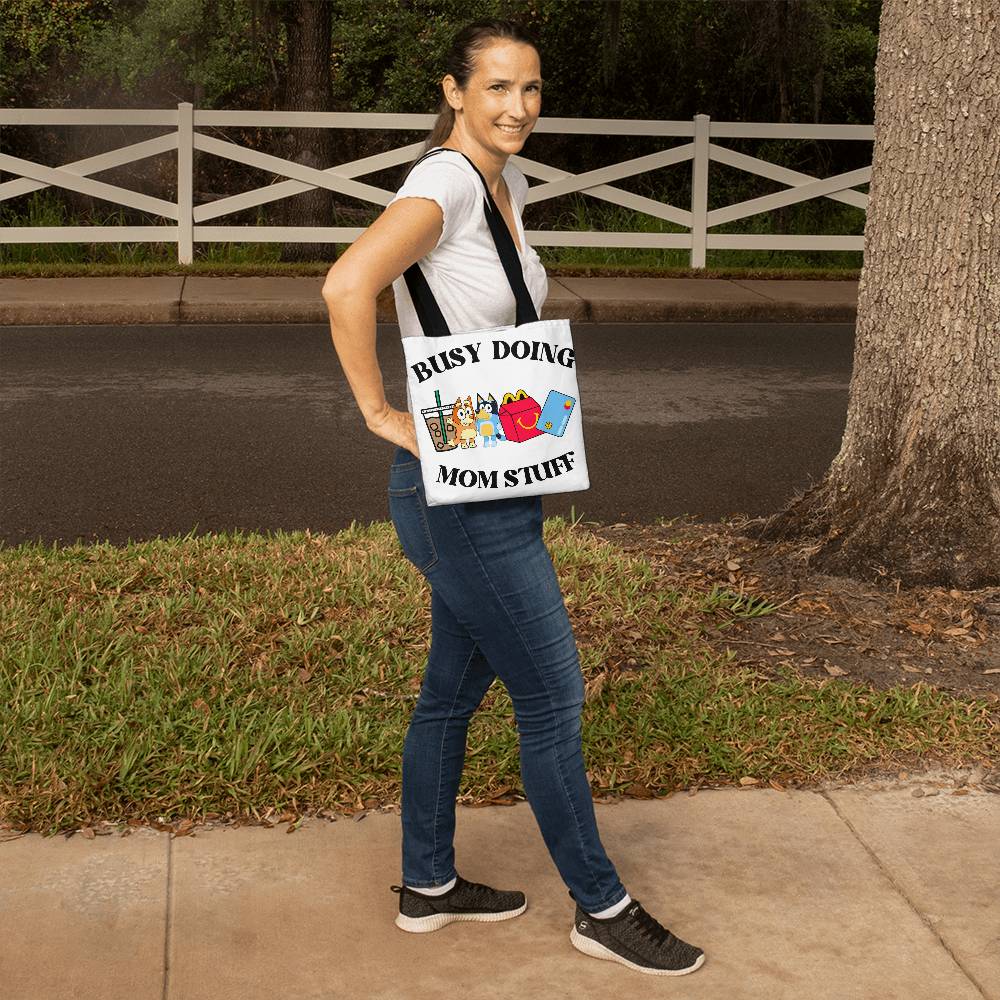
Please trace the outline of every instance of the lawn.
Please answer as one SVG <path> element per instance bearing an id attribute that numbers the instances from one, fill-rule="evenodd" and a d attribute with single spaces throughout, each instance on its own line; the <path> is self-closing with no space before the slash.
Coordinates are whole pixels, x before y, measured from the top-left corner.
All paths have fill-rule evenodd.
<path id="1" fill-rule="evenodd" d="M 308 533 L 188 535 L 128 544 L 0 546 L 0 820 L 9 829 L 55 833 L 102 822 L 190 824 L 204 817 L 258 818 L 265 814 L 345 813 L 398 802 L 402 740 L 420 685 L 430 634 L 428 584 L 402 556 L 391 522 L 375 522 L 328 535 Z M 840 674 L 805 653 L 844 624 L 814 625 L 833 606 L 800 581 L 791 593 L 779 570 L 793 555 L 750 549 L 733 525 L 593 526 L 553 516 L 543 528 L 575 631 L 587 693 L 583 716 L 584 751 L 595 797 L 654 796 L 702 786 L 757 783 L 786 787 L 932 759 L 954 763 L 1000 761 L 1000 725 L 989 673 L 978 687 L 942 685 L 944 674 L 851 672 L 849 663 L 881 657 L 870 641 L 838 660 Z M 471 723 L 460 802 L 481 803 L 523 798 L 512 706 L 502 682 L 495 681 Z M 870 619 L 902 640 L 936 644 L 940 661 L 961 648 L 984 663 L 997 652 L 992 606 L 956 591 L 949 601 L 971 607 L 964 634 L 944 635 L 945 622 L 932 615 L 913 619 L 868 605 Z M 900 595 L 887 584 L 862 590 L 887 606 Z M 904 595 L 914 608 L 928 607 L 923 594 Z"/>

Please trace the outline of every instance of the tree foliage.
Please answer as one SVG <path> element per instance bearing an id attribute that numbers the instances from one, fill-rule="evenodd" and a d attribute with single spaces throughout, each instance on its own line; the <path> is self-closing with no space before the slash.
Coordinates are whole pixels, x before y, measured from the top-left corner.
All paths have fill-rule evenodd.
<path id="1" fill-rule="evenodd" d="M 572 117 L 688 118 L 697 112 L 728 120 L 778 121 L 784 113 L 789 121 L 871 122 L 879 0 L 760 0 L 582 3 L 577 0 L 414 0 L 390 3 L 331 0 L 333 96 L 336 106 L 380 112 L 430 111 L 437 103 L 443 54 L 456 28 L 480 16 L 509 16 L 523 21 L 538 37 L 546 80 L 545 115 Z M 0 5 L 0 96 L 6 106 L 103 105 L 108 101 L 142 104 L 199 98 L 201 107 L 271 107 L 288 59 L 282 22 L 266 0 L 1 0 Z"/>
<path id="2" fill-rule="evenodd" d="M 468 20 L 489 16 L 518 18 L 538 40 L 545 80 L 543 117 L 684 120 L 702 112 L 717 120 L 871 123 L 880 0 L 605 0 L 599 3 L 576 0 L 331 0 L 329 111 L 431 113 L 439 107 L 445 54 L 455 31 Z M 297 105 L 294 92 L 304 78 L 289 62 L 287 0 L 0 0 L 0 96 L 8 107 L 172 107 L 185 100 L 202 109 L 278 109 Z M 648 153 L 664 144 L 647 136 L 537 135 L 527 154 L 577 172 Z M 868 164 L 869 144 L 795 140 L 730 140 L 730 147 L 820 177 Z M 121 130 L 90 128 L 5 130 L 4 150 L 26 158 L 59 163 L 113 147 Z M 823 200 L 779 211 L 749 224 L 763 231 L 860 231 L 862 212 Z M 423 132 L 385 134 L 360 130 L 333 130 L 328 142 L 303 136 L 327 162 L 350 160 L 424 138 Z M 266 172 L 199 155 L 196 198 L 221 197 L 270 180 Z M 783 186 L 718 164 L 712 166 L 709 208 L 776 191 Z M 690 169 L 672 167 L 625 179 L 622 188 L 682 206 L 690 199 Z M 590 211 L 607 211 L 581 195 L 539 203 L 533 221 L 541 227 L 602 225 Z M 280 156 L 289 154 L 291 138 L 276 129 L 230 129 L 214 133 Z M 167 163 L 133 165 L 127 177 L 169 194 L 175 171 Z M 333 210 L 345 222 L 370 222 L 370 208 L 336 195 Z M 67 192 L 50 193 L 85 215 L 95 200 Z M 263 214 L 233 217 L 234 224 L 268 222 Z M 398 174 L 372 180 L 391 188 Z M 132 142 L 142 137 L 135 127 L 128 134 Z"/>

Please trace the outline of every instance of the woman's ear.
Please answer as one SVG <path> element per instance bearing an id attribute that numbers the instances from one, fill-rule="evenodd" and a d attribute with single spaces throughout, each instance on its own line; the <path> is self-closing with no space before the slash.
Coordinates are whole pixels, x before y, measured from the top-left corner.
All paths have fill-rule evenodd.
<path id="1" fill-rule="evenodd" d="M 442 81 L 442 88 L 445 99 L 453 111 L 461 110 L 461 93 L 457 86 L 457 82 L 451 74 L 446 74 Z"/>

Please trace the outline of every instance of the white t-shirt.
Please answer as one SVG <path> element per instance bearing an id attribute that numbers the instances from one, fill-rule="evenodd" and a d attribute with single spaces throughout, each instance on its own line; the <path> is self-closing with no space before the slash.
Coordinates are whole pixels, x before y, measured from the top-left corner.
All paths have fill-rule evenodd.
<path id="1" fill-rule="evenodd" d="M 420 260 L 420 267 L 450 330 L 456 333 L 490 329 L 515 323 L 516 301 L 487 224 L 483 204 L 486 189 L 472 165 L 456 150 L 447 149 L 426 159 L 413 168 L 389 204 L 405 197 L 424 197 L 439 203 L 443 214 L 443 230 L 437 246 Z M 529 186 L 524 173 L 508 159 L 502 173 L 513 203 L 524 279 L 539 318 L 548 290 L 547 274 L 536 251 L 526 243 L 521 216 Z M 425 335 L 413 306 L 403 274 L 392 284 L 401 337 Z M 407 385 L 407 408 L 413 412 Z"/>

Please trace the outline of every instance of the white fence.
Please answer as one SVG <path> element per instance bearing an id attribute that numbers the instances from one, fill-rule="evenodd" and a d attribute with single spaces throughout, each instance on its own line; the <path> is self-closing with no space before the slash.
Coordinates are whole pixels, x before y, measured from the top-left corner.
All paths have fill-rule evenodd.
<path id="1" fill-rule="evenodd" d="M 227 241 L 351 243 L 365 230 L 361 227 L 210 226 L 209 221 L 319 186 L 384 207 L 395 193 L 354 178 L 412 161 L 423 147 L 423 140 L 369 157 L 319 170 L 201 133 L 196 128 L 248 126 L 431 131 L 435 115 L 194 110 L 191 103 L 180 103 L 175 110 L 0 109 L 0 125 L 69 125 L 162 126 L 172 130 L 160 136 L 53 168 L 0 152 L 0 169 L 19 176 L 0 185 L 0 201 L 53 185 L 164 217 L 171 225 L 128 226 L 7 227 L 0 229 L 1 243 L 80 242 L 177 242 L 179 263 L 191 263 L 194 243 Z M 539 118 L 533 132 L 598 135 L 634 135 L 690 139 L 681 145 L 582 173 L 567 172 L 519 154 L 511 158 L 527 176 L 541 181 L 529 189 L 528 204 L 575 191 L 685 227 L 686 233 L 656 233 L 528 230 L 527 241 L 534 246 L 640 247 L 689 249 L 692 268 L 704 268 L 707 249 L 792 249 L 834 251 L 863 250 L 863 235 L 782 235 L 713 233 L 711 227 L 822 196 L 867 210 L 868 195 L 851 189 L 870 181 L 871 165 L 827 178 L 816 178 L 719 145 L 715 140 L 743 138 L 770 139 L 873 140 L 873 126 L 715 122 L 700 114 L 689 121 Z M 278 174 L 288 179 L 236 195 L 197 205 L 193 203 L 193 153 L 196 149 Z M 177 203 L 92 179 L 89 175 L 175 149 L 177 153 Z M 708 211 L 709 163 L 725 164 L 788 185 L 786 190 Z M 618 180 L 688 160 L 692 163 L 691 207 L 683 209 L 615 187 Z"/>

